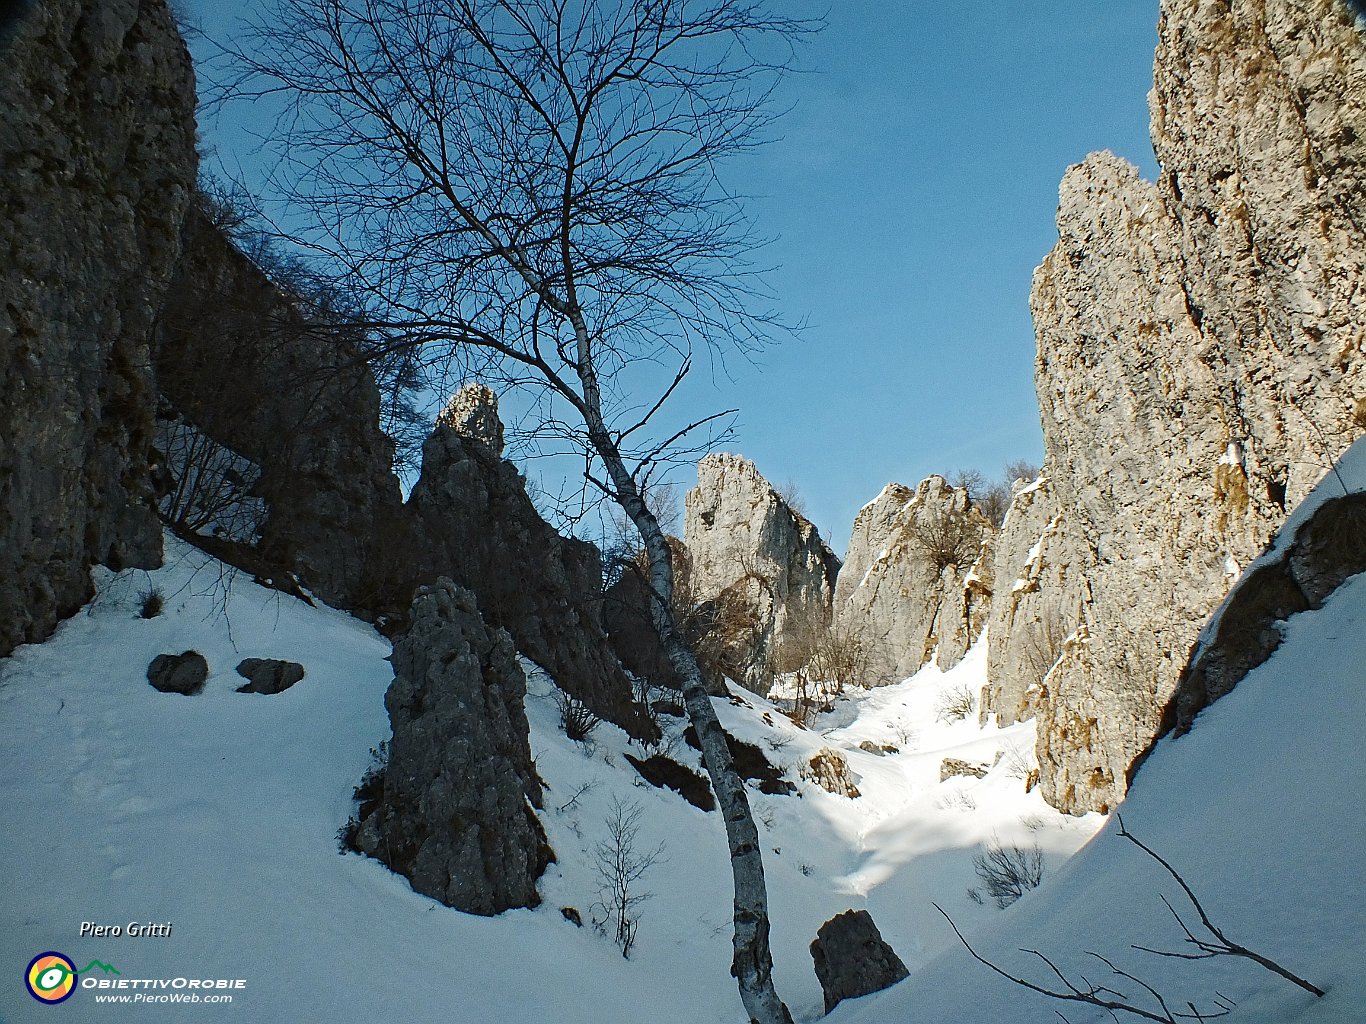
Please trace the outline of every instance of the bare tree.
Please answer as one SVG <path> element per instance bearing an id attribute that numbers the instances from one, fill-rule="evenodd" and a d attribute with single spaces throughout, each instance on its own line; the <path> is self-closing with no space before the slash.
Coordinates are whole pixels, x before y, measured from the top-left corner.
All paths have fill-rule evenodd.
<path id="1" fill-rule="evenodd" d="M 697 664 L 673 614 L 673 569 L 665 533 L 645 499 L 653 475 L 710 447 L 725 413 L 655 425 L 693 366 L 693 354 L 759 349 L 778 319 L 756 307 L 763 294 L 748 257 L 757 243 L 737 198 L 716 177 L 722 161 L 759 143 L 776 113 L 771 93 L 807 23 L 770 13 L 760 0 L 282 0 L 227 52 L 242 70 L 225 95 L 282 101 L 279 186 L 296 239 L 328 262 L 370 309 L 366 327 L 393 351 L 423 351 L 434 366 L 524 387 L 535 403 L 535 431 L 543 451 L 574 453 L 582 462 L 584 487 L 617 502 L 636 527 L 648 557 L 653 622 L 678 676 L 726 824 L 735 886 L 733 969 L 748 1016 L 762 1024 L 792 1020 L 772 985 L 767 897 L 757 829 Z"/>
<path id="2" fill-rule="evenodd" d="M 984 519 L 975 513 L 975 508 L 971 505 L 961 511 L 953 508 L 943 508 L 936 505 L 923 510 L 912 522 L 910 528 L 910 540 L 939 572 L 950 566 L 965 568 L 973 563 L 981 552 Z"/>
<path id="3" fill-rule="evenodd" d="M 599 883 L 599 899 L 592 909 L 602 916 L 593 922 L 602 932 L 611 927 L 613 938 L 624 958 L 628 958 L 635 941 L 640 919 L 640 906 L 653 895 L 640 887 L 644 876 L 663 857 L 664 843 L 647 850 L 639 845 L 642 812 L 639 804 L 624 804 L 614 796 L 606 822 L 607 836 L 593 847 Z"/>
<path id="4" fill-rule="evenodd" d="M 972 958 L 1014 984 L 1055 999 L 1106 1009 L 1116 1021 L 1120 1012 L 1161 1024 L 1181 1024 L 1211 1020 L 1229 1015 L 1236 1004 L 1230 998 L 1216 991 L 1210 1000 L 1213 1005 L 1200 1010 L 1192 1000 L 1177 1001 L 1102 954 L 1088 950 L 1085 954 L 1107 968 L 1115 980 L 1102 985 L 1077 972 L 1071 978 L 1053 959 L 1037 949 L 1020 950 L 1038 958 L 1058 984 L 1044 984 L 1010 972 L 978 953 L 938 903 L 932 904 L 947 921 Z M 1160 898 L 1182 931 L 1189 950 L 1164 950 L 1133 943 L 1131 949 L 1164 957 L 1196 961 L 1224 957 L 1247 959 L 1319 998 L 1325 994 L 1323 990 L 1272 959 L 1229 938 L 1212 920 L 1192 888 L 1168 861 L 1126 829 L 1120 817 L 1118 834 L 1156 862 L 1175 881 L 1199 921 L 1192 926 L 1163 894 Z"/>

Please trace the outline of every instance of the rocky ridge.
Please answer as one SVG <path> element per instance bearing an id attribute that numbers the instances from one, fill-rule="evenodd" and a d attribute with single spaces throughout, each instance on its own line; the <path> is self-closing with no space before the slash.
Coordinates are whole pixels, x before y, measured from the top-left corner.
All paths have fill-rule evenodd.
<path id="1" fill-rule="evenodd" d="M 1239 573 L 1362 427 L 1366 380 L 1363 280 L 1366 264 L 1366 42 L 1348 7 L 1333 0 L 1209 3 L 1167 0 L 1162 6 L 1151 106 L 1153 142 L 1162 172 L 1153 184 L 1111 154 L 1094 154 L 1067 174 L 1060 190 L 1059 242 L 1037 271 L 1030 300 L 1039 344 L 1037 375 L 1054 525 L 1035 573 L 1040 601 L 1077 612 L 1072 634 L 1038 695 L 1039 755 L 1045 796 L 1056 806 L 1077 813 L 1111 808 L 1123 794 L 1129 769 L 1154 740 L 1196 634 Z M 1025 515 L 1009 523 L 1003 547 L 1032 546 L 1038 518 Z M 1009 632 L 992 631 L 993 664 L 1018 667 Z M 999 711 L 1018 714 L 1017 697 L 1001 693 Z"/>
<path id="2" fill-rule="evenodd" d="M 372 581 L 379 561 L 388 554 L 379 538 L 401 505 L 399 482 L 393 471 L 393 444 L 380 428 L 380 393 L 362 356 L 361 341 L 341 318 L 310 310 L 305 302 L 271 279 L 207 218 L 201 198 L 182 228 L 183 250 L 156 336 L 155 371 L 163 402 L 162 421 L 179 414 L 201 434 L 181 458 L 168 451 L 167 468 L 177 480 L 197 474 L 196 499 L 203 505 L 226 499 L 234 488 L 249 494 L 262 508 L 253 542 L 267 562 L 293 574 L 316 595 L 339 607 L 364 610 L 376 603 Z M 244 487 L 241 473 L 216 468 L 212 460 L 220 447 L 250 461 L 257 471 Z M 167 508 L 172 522 L 187 509 Z"/>
<path id="3" fill-rule="evenodd" d="M 159 565 L 162 541 L 153 505 L 150 460 L 153 389 L 148 341 L 179 251 L 179 230 L 195 179 L 194 79 L 190 59 L 164 0 L 107 0 L 96 5 L 54 0 L 40 5 L 11 5 L 0 28 L 0 177 L 4 182 L 0 236 L 0 456 L 0 657 L 20 643 L 40 640 L 92 595 L 88 567 L 98 562 L 117 568 Z"/>
<path id="4" fill-rule="evenodd" d="M 501 458 L 502 429 L 493 392 L 473 384 L 454 394 L 423 449 L 422 472 L 394 525 L 390 543 L 398 545 L 388 562 L 398 574 L 392 582 L 396 594 L 411 592 L 412 584 L 446 575 L 476 594 L 481 612 L 493 626 L 508 629 L 519 651 L 547 670 L 561 688 L 636 736 L 650 736 L 654 728 L 634 704 L 631 686 L 603 630 L 601 556 L 593 544 L 560 535 L 540 517 L 515 466 Z"/>

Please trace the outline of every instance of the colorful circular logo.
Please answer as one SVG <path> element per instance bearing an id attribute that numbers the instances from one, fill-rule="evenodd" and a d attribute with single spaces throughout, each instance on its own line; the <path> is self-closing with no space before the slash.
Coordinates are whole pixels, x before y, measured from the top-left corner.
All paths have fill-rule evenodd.
<path id="1" fill-rule="evenodd" d="M 59 1003 L 70 997 L 76 989 L 77 973 L 72 962 L 65 955 L 52 951 L 41 953 L 31 961 L 25 973 L 27 989 L 33 997 L 43 1003 Z"/>

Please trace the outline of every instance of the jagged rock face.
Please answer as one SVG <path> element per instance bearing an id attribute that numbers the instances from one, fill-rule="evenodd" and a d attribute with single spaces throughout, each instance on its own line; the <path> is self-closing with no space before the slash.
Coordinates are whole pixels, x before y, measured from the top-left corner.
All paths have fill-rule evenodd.
<path id="1" fill-rule="evenodd" d="M 153 567 L 161 562 L 160 531 L 153 511 L 148 462 L 154 401 L 147 342 L 179 249 L 178 233 L 196 171 L 194 144 L 194 79 L 188 54 L 163 0 L 55 0 L 42 4 L 9 5 L 0 34 L 0 296 L 0 549 L 0 657 L 22 642 L 37 641 L 90 596 L 89 565 Z"/>
<path id="2" fill-rule="evenodd" d="M 603 600 L 603 625 L 613 649 L 624 668 L 635 676 L 657 686 L 681 690 L 681 681 L 661 643 L 652 619 L 652 596 L 648 578 L 648 559 L 642 551 L 607 590 Z M 680 539 L 668 535 L 674 579 L 675 599 L 674 604 L 678 623 L 702 661 L 707 637 L 697 635 L 692 627 L 697 625 L 687 614 L 691 589 L 691 557 Z M 723 682 L 707 673 L 705 663 L 703 667 L 707 683 L 714 695 L 725 695 Z"/>
<path id="3" fill-rule="evenodd" d="M 473 595 L 444 579 L 418 593 L 412 606 L 410 631 L 393 646 L 395 678 L 384 700 L 394 729 L 379 800 L 362 821 L 356 836 L 357 847 L 409 878 L 415 890 L 465 912 L 488 915 L 539 904 L 536 882 L 553 856 L 532 806 L 540 806 L 541 788 L 532 760 L 524 702 L 527 684 L 507 632 L 489 628 L 480 617 Z"/>
<path id="4" fill-rule="evenodd" d="M 1078 632 L 1040 694 L 1039 751 L 1045 797 L 1073 812 L 1108 809 L 1120 798 L 1129 765 L 1150 744 L 1197 632 L 1235 577 L 1360 428 L 1352 417 L 1366 389 L 1366 291 L 1366 45 L 1347 5 L 1331 0 L 1233 1 L 1165 0 L 1151 104 L 1153 141 L 1162 172 L 1156 184 L 1144 183 L 1131 165 L 1104 153 L 1068 171 L 1061 190 L 1058 245 L 1036 272 L 1031 301 L 1039 344 L 1037 376 L 1049 476 L 1058 506 L 1057 549 L 1075 571 L 1081 599 Z"/>
<path id="5" fill-rule="evenodd" d="M 971 503 L 966 489 L 950 487 L 942 477 L 930 476 L 913 491 L 901 484 L 891 484 L 858 514 L 835 593 L 835 629 L 863 644 L 867 684 L 882 685 L 907 677 L 935 657 L 944 669 L 956 664 L 980 634 L 990 608 L 993 569 L 990 553 L 995 529 Z"/>
<path id="6" fill-rule="evenodd" d="M 748 460 L 735 455 L 717 453 L 700 460 L 698 486 L 686 494 L 685 543 L 691 559 L 691 600 L 712 607 L 713 632 L 724 650 L 722 659 L 728 676 L 756 691 L 767 692 L 773 675 L 800 667 L 831 623 L 831 609 L 840 562 L 806 518 L 788 506 Z"/>
<path id="7" fill-rule="evenodd" d="M 602 627 L 602 580 L 599 551 L 589 543 L 561 536 L 540 518 L 514 465 L 498 458 L 483 436 L 467 437 L 449 425 L 438 424 L 423 448 L 422 475 L 414 487 L 397 528 L 407 539 L 399 560 L 402 571 L 419 581 L 447 575 L 476 594 L 480 609 L 489 622 L 512 634 L 519 651 L 547 670 L 560 688 L 578 698 L 600 715 L 638 736 L 653 735 L 653 728 L 632 702 L 631 684 L 614 655 Z"/>
<path id="8" fill-rule="evenodd" d="M 266 505 L 257 545 L 263 555 L 298 578 L 325 601 L 345 608 L 363 609 L 372 602 L 371 581 L 377 563 L 393 554 L 380 537 L 401 503 L 399 484 L 392 470 L 393 444 L 380 429 L 380 397 L 372 374 L 359 357 L 358 341 L 344 329 L 312 316 L 272 282 L 196 209 L 185 221 L 184 248 L 158 333 L 156 365 L 159 388 L 172 407 L 203 434 L 260 467 L 249 491 Z M 205 462 L 207 452 L 198 448 L 193 461 Z"/>
<path id="9" fill-rule="evenodd" d="M 1061 519 L 1047 478 L 1042 478 L 1016 491 L 993 553 L 996 590 L 990 607 L 988 645 L 988 682 L 980 713 L 983 723 L 994 712 L 1001 727 L 1033 717 L 1045 680 L 1080 622 L 1078 576 L 1060 532 Z"/>
<path id="10" fill-rule="evenodd" d="M 498 410 L 497 398 L 493 391 L 483 384 L 467 384 L 454 394 L 438 417 L 438 424 L 449 427 L 466 439 L 483 443 L 494 457 L 502 458 L 504 449 L 504 429 Z"/>

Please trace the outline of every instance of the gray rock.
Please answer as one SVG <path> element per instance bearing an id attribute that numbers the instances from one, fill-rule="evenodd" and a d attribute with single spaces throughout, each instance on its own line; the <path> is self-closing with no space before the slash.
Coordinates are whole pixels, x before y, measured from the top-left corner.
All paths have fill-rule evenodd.
<path id="1" fill-rule="evenodd" d="M 825 1011 L 828 1015 L 843 999 L 860 997 L 886 988 L 908 977 L 909 972 L 895 952 L 882 938 L 870 914 L 865 910 L 849 910 L 825 922 L 810 947 L 816 973 L 823 989 Z"/>
<path id="2" fill-rule="evenodd" d="M 941 761 L 940 774 L 940 782 L 945 781 L 950 778 L 957 777 L 983 778 L 988 774 L 989 766 L 982 764 L 975 764 L 954 758 L 945 758 Z"/>
<path id="3" fill-rule="evenodd" d="M 444 580 L 420 590 L 414 601 L 409 632 L 395 643 L 392 659 L 396 676 L 385 701 L 393 729 L 389 762 L 383 772 L 381 796 L 356 832 L 357 847 L 409 878 L 415 890 L 460 910 L 485 916 L 540 903 L 535 883 L 553 857 L 533 808 L 541 805 L 541 787 L 532 761 L 524 703 L 526 682 L 507 632 L 484 624 L 472 593 Z"/>
<path id="4" fill-rule="evenodd" d="M 859 798 L 861 794 L 857 787 L 856 779 L 849 766 L 846 757 L 839 751 L 829 747 L 825 747 L 816 752 L 809 760 L 800 766 L 799 774 L 802 779 L 812 782 L 828 792 L 852 799 Z"/>
<path id="5" fill-rule="evenodd" d="M 655 728 L 633 702 L 632 688 L 602 629 L 602 580 L 600 554 L 591 544 L 562 536 L 542 519 L 527 494 L 524 480 L 511 463 L 501 460 L 484 440 L 464 436 L 451 426 L 439 423 L 423 447 L 422 473 L 402 514 L 406 539 L 402 570 L 423 581 L 445 575 L 476 594 L 479 608 L 492 625 L 507 629 L 519 651 L 547 670 L 561 689 L 582 701 L 597 714 L 639 737 L 654 736 Z"/>
<path id="6" fill-rule="evenodd" d="M 1045 476 L 1017 490 L 995 544 L 993 574 L 997 586 L 990 606 L 987 683 L 979 716 L 984 724 L 992 713 L 1001 727 L 1034 717 L 1045 682 L 1080 621 L 1079 580 L 1065 545 L 1060 542 L 1061 517 L 1057 515 L 1052 490 Z"/>
<path id="7" fill-rule="evenodd" d="M 497 398 L 493 391 L 484 385 L 475 383 L 464 386 L 453 395 L 438 417 L 438 424 L 448 427 L 464 438 L 484 445 L 494 457 L 501 458 L 504 451 L 504 429 L 499 415 Z"/>
<path id="8" fill-rule="evenodd" d="M 41 5 L 20 4 L 0 41 L 0 180 L 4 182 L 0 231 L 0 491 L 0 657 L 20 643 L 39 641 L 92 594 L 88 567 L 99 562 L 117 568 L 160 565 L 161 536 L 153 505 L 148 463 L 154 403 L 148 340 L 179 250 L 179 230 L 196 172 L 193 75 L 188 54 L 163 0 L 52 0 Z"/>
<path id="9" fill-rule="evenodd" d="M 624 668 L 638 678 L 658 686 L 680 691 L 680 680 L 660 642 L 651 617 L 652 596 L 647 582 L 648 568 L 643 555 L 625 569 L 603 596 L 603 625 L 613 649 Z M 727 653 L 717 637 L 710 634 L 714 608 L 697 606 L 692 597 L 691 556 L 682 540 L 668 536 L 675 583 L 675 609 L 680 612 L 678 623 L 698 657 L 708 690 L 714 696 L 725 696 L 724 672 L 718 661 L 726 658 Z"/>
<path id="10" fill-rule="evenodd" d="M 256 553 L 277 573 L 292 573 L 317 596 L 338 607 L 372 613 L 379 602 L 374 579 L 402 555 L 391 541 L 401 502 L 399 482 L 393 472 L 394 444 L 381 430 L 381 398 L 372 374 L 360 357 L 361 339 L 351 330 L 311 314 L 237 249 L 196 204 L 182 230 L 183 251 L 156 337 L 155 357 L 158 386 L 171 411 L 228 452 L 250 463 L 251 472 L 230 473 L 220 488 L 199 487 L 213 502 L 264 507 L 254 528 Z M 173 478 L 187 469 L 169 450 L 165 468 Z M 192 471 L 206 471 L 203 443 L 199 443 Z"/>
<path id="11" fill-rule="evenodd" d="M 989 548 L 996 529 L 972 504 L 966 489 L 950 487 L 941 476 L 930 476 L 913 491 L 900 484 L 890 484 L 858 514 L 833 598 L 836 631 L 859 639 L 867 662 L 866 684 L 883 685 L 905 678 L 936 657 L 942 669 L 954 666 L 985 627 L 992 591 L 992 562 Z"/>
<path id="12" fill-rule="evenodd" d="M 209 669 L 206 659 L 196 651 L 190 650 L 177 655 L 166 653 L 157 656 L 149 665 L 147 672 L 148 681 L 157 691 L 187 695 L 195 695 L 201 692 L 207 679 Z"/>
<path id="13" fill-rule="evenodd" d="M 1248 673 L 1267 660 L 1281 644 L 1283 622 L 1296 614 L 1317 609 L 1349 577 L 1366 571 L 1366 494 L 1358 493 L 1325 501 L 1297 531 L 1287 550 L 1277 559 L 1265 562 L 1244 576 L 1230 594 L 1211 625 L 1207 627 L 1164 712 L 1160 731 L 1181 734 L 1190 729 L 1200 711 L 1232 690 Z"/>
<path id="14" fill-rule="evenodd" d="M 723 673 L 754 691 L 767 692 L 774 674 L 793 670 L 804 664 L 831 623 L 831 609 L 840 562 L 821 538 L 813 524 L 787 504 L 749 462 L 740 456 L 719 453 L 706 456 L 698 465 L 699 485 L 687 493 L 684 542 L 691 559 L 690 600 L 696 605 L 711 605 L 711 623 L 707 628 L 718 647 L 716 659 Z"/>
<path id="15" fill-rule="evenodd" d="M 1057 527 L 1048 541 L 1051 563 L 1067 570 L 1051 600 L 1074 617 L 1071 637 L 1035 701 L 1043 793 L 1052 804 L 1068 811 L 1109 810 L 1123 795 L 1127 773 L 1158 732 L 1197 633 L 1244 567 L 1361 428 L 1352 415 L 1366 387 L 1366 111 L 1366 40 L 1347 5 L 1327 0 L 1282 0 L 1276 3 L 1163 0 L 1151 103 L 1153 144 L 1161 170 L 1155 185 L 1141 180 L 1135 168 L 1110 154 L 1095 154 L 1066 174 L 1060 194 L 1058 243 L 1036 272 L 1031 299 L 1039 350 L 1036 378 Z"/>
<path id="16" fill-rule="evenodd" d="M 241 661 L 236 669 L 237 673 L 248 680 L 247 684 L 237 688 L 237 692 L 242 693 L 277 694 L 286 690 L 305 677 L 304 667 L 298 663 L 284 660 L 251 658 Z"/>

